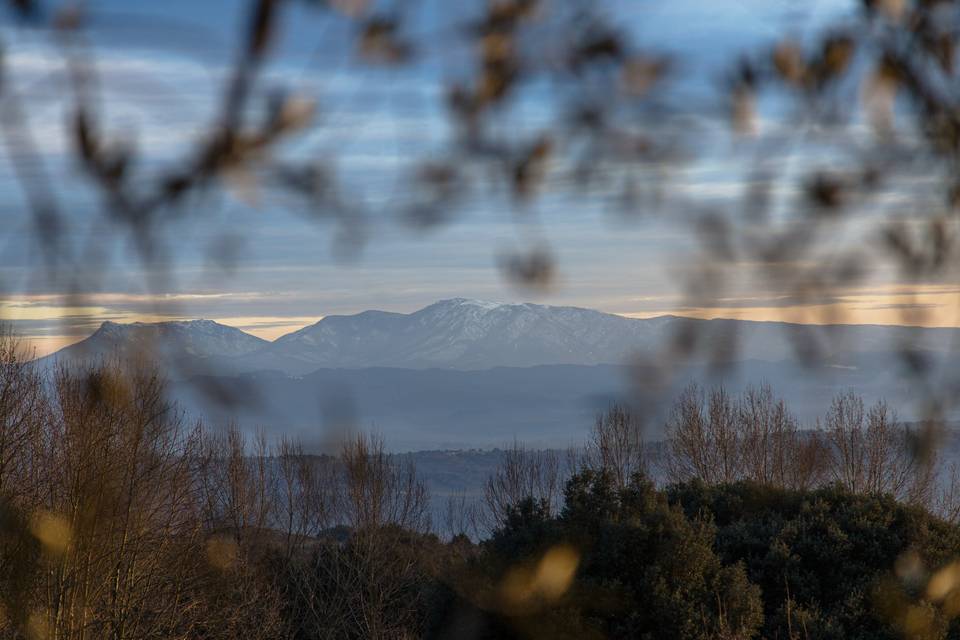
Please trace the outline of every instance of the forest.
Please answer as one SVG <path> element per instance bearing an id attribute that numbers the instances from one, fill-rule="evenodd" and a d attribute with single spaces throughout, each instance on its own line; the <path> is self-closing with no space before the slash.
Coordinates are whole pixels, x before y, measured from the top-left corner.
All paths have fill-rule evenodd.
<path id="1" fill-rule="evenodd" d="M 868 407 L 853 393 L 838 394 L 820 424 L 801 426 L 767 385 L 737 395 L 692 387 L 676 399 L 658 461 L 648 456 L 641 428 L 628 407 L 616 405 L 597 417 L 583 446 L 565 452 L 532 450 L 514 442 L 480 495 L 453 497 L 439 514 L 409 458 L 389 453 L 381 435 L 348 434 L 334 454 L 307 453 L 299 443 L 187 422 L 165 395 L 164 377 L 145 366 L 116 361 L 43 373 L 26 356 L 16 337 L 7 331 L 0 354 L 0 613 L 2 637 L 15 638 L 925 638 L 960 637 L 960 527 L 956 473 L 946 461 L 920 455 L 913 445 L 916 430 L 882 402 Z"/>

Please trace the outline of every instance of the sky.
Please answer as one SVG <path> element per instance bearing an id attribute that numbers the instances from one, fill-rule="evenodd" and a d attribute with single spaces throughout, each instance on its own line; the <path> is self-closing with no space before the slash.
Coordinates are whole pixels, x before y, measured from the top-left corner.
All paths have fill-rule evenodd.
<path id="1" fill-rule="evenodd" d="M 605 12 L 648 50 L 683 56 L 674 96 L 696 105 L 696 160 L 673 167 L 662 178 L 672 194 L 669 205 L 655 207 L 644 201 L 625 212 L 616 190 L 606 187 L 579 190 L 557 179 L 532 206 L 520 208 L 501 190 L 473 189 L 451 206 L 442 224 L 421 230 L 403 216 L 412 194 L 406 180 L 421 162 L 441 157 L 454 135 L 443 107 L 446 83 L 461 74 L 469 54 L 441 35 L 423 52 L 425 61 L 403 70 L 372 68 L 358 60 L 350 45 L 353 26 L 343 14 L 366 3 L 341 0 L 334 11 L 291 2 L 256 89 L 263 97 L 281 90 L 317 110 L 308 133 L 275 153 L 335 170 L 362 223 L 347 226 L 245 175 L 228 175 L 223 188 L 193 199 L 157 233 L 159 250 L 147 259 L 129 235 L 110 225 L 106 206 L 73 158 L 63 50 L 49 31 L 7 16 L 0 25 L 6 85 L 27 105 L 26 122 L 41 159 L 38 167 L 12 149 L 8 131 L 0 172 L 0 314 L 41 355 L 89 335 L 100 323 L 208 318 L 272 339 L 332 314 L 353 313 L 372 308 L 409 312 L 443 298 L 460 297 L 582 306 L 635 317 L 677 315 L 813 322 L 838 310 L 846 323 L 904 323 L 903 308 L 927 311 L 916 324 L 958 326 L 955 301 L 960 284 L 902 282 L 887 265 L 876 265 L 869 278 L 816 299 L 798 300 L 778 284 L 749 276 L 749 265 L 732 265 L 734 287 L 693 303 L 681 283 L 693 278 L 700 246 L 689 224 L 696 211 L 737 207 L 749 185 L 748 161 L 760 151 L 755 143 L 735 139 L 719 115 L 717 89 L 725 62 L 789 36 L 803 38 L 856 10 L 851 2 L 766 0 L 610 0 Z M 133 144 L 143 177 L 177 163 L 213 117 L 233 58 L 246 3 L 226 0 L 143 2 L 109 0 L 88 3 L 84 33 L 94 53 L 100 123 L 111 138 Z M 45 174 L 58 205 L 68 213 L 55 271 L 40 249 L 20 176 Z M 457 34 L 475 9 L 476 1 L 422 0 L 410 27 L 414 33 Z M 548 247 L 558 273 L 548 288 L 531 290 L 503 277 L 505 257 L 537 247 Z M 534 87 L 507 118 L 505 135 L 535 131 L 552 117 L 547 89 Z M 890 207 L 909 204 L 922 176 L 910 188 L 885 194 Z M 769 166 L 806 161 L 810 149 L 765 159 Z M 758 119 L 768 131 L 779 127 L 777 105 L 768 105 Z M 850 241 L 868 225 L 856 219 L 834 234 Z M 786 183 L 777 195 L 787 202 L 796 195 Z"/>

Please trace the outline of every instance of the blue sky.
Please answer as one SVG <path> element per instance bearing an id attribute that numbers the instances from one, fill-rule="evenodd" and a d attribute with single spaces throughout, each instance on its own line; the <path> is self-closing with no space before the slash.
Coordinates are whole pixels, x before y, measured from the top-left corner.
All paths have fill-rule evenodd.
<path id="1" fill-rule="evenodd" d="M 802 319 L 804 314 L 783 316 L 792 306 L 776 288 L 747 281 L 708 309 L 689 308 L 679 287 L 697 250 L 688 223 L 697 206 L 733 206 L 744 193 L 744 162 L 757 150 L 731 136 L 719 114 L 718 81 L 724 61 L 771 44 L 786 33 L 801 39 L 853 10 L 851 3 L 833 1 L 727 0 L 615 0 L 605 7 L 612 19 L 651 52 L 683 53 L 673 95 L 692 104 L 701 138 L 695 160 L 668 175 L 675 199 L 668 209 L 623 215 L 610 191 L 552 187 L 522 216 L 502 192 L 470 192 L 441 226 L 424 231 L 406 225 L 401 214 L 410 193 L 404 181 L 419 162 L 439 155 L 451 142 L 443 107 L 444 83 L 461 72 L 466 55 L 453 38 L 441 37 L 412 70 L 371 69 L 358 61 L 348 46 L 351 24 L 341 15 L 298 3 L 285 13 L 284 29 L 258 87 L 263 93 L 277 87 L 317 104 L 317 121 L 303 140 L 280 151 L 294 158 L 331 162 L 362 207 L 364 240 L 356 251 L 342 252 L 338 225 L 283 196 L 238 177 L 224 190 L 196 201 L 164 229 L 162 240 L 169 253 L 160 285 L 124 234 L 97 224 L 103 209 L 70 156 L 62 55 L 46 32 L 7 18 L 0 29 L 10 83 L 30 103 L 29 122 L 70 223 L 63 250 L 95 274 L 73 298 L 63 278 L 52 278 L 44 271 L 10 153 L 0 163 L 0 315 L 42 352 L 87 335 L 103 320 L 126 321 L 205 316 L 272 338 L 329 314 L 378 308 L 409 312 L 446 296 L 572 304 L 637 316 L 664 314 Z M 244 2 L 213 1 L 111 2 L 89 2 L 88 35 L 95 48 L 102 121 L 111 136 L 136 142 L 144 172 L 175 162 L 208 121 L 233 57 Z M 890 321 L 881 307 L 898 294 L 917 304 L 938 305 L 956 292 L 952 284 L 903 288 L 879 270 L 876 278 L 827 302 L 854 310 L 852 321 Z M 547 291 L 522 290 L 504 278 L 499 266 L 505 253 L 545 245 L 557 259 L 558 278 Z M 454 33 L 478 3 L 422 0 L 412 25 L 414 33 Z M 534 88 L 506 121 L 521 131 L 533 131 L 550 117 L 549 102 Z M 83 252 L 93 245 L 101 251 L 96 261 Z M 211 260 L 211 252 L 228 256 L 224 265 Z"/>

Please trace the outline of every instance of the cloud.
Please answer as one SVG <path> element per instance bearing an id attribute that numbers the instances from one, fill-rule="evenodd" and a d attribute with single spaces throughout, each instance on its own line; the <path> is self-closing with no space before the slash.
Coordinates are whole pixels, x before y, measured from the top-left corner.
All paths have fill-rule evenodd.
<path id="1" fill-rule="evenodd" d="M 308 138 L 287 150 L 293 157 L 331 163 L 371 210 L 371 246 L 358 263 L 342 269 L 330 255 L 331 227 L 278 212 L 284 206 L 268 194 L 258 206 L 205 201 L 169 229 L 170 272 L 157 292 L 143 292 L 157 270 L 138 261 L 120 233 L 105 238 L 102 248 L 110 257 L 97 283 L 76 300 L 60 294 L 61 283 L 35 282 L 36 252 L 24 233 L 6 232 L 12 246 L 0 254 L 6 297 L 0 299 L 0 317 L 45 344 L 85 335 L 103 319 L 122 321 L 207 317 L 266 335 L 302 326 L 330 313 L 348 313 L 374 308 L 410 311 L 442 297 L 465 296 L 522 301 L 531 294 L 504 283 L 496 269 L 496 255 L 503 249 L 544 241 L 559 259 L 560 284 L 541 301 L 593 307 L 630 314 L 665 314 L 762 319 L 843 317 L 872 322 L 903 321 L 904 314 L 924 312 L 930 322 L 949 322 L 949 297 L 959 291 L 881 282 L 875 289 L 837 289 L 802 298 L 751 281 L 735 282 L 722 297 L 689 304 L 663 265 L 675 259 L 680 273 L 686 276 L 695 242 L 689 226 L 706 205 L 736 216 L 750 181 L 757 145 L 732 140 L 724 118 L 716 112 L 668 124 L 674 128 L 695 122 L 698 150 L 663 180 L 672 208 L 632 219 L 604 217 L 621 194 L 620 172 L 637 171 L 635 161 L 607 166 L 613 178 L 584 194 L 559 173 L 570 168 L 552 164 L 553 189 L 524 216 L 503 192 L 484 187 L 460 205 L 451 225 L 420 239 L 398 224 L 405 194 L 400 181 L 418 161 L 439 154 L 449 139 L 440 71 L 424 69 L 403 72 L 362 70 L 343 62 L 327 66 L 306 64 L 301 52 L 280 56 L 266 72 L 261 89 L 284 87 L 318 98 L 319 122 Z M 148 169 L 180 155 L 212 119 L 229 67 L 229 55 L 191 57 L 156 41 L 156 52 L 135 46 L 98 46 L 95 62 L 104 93 L 106 133 L 136 138 Z M 100 202 L 84 188 L 71 162 L 65 103 L 57 86 L 64 81 L 62 57 L 38 37 L 5 28 L 0 33 L 15 44 L 4 54 L 16 88 L 38 98 L 30 116 L 41 151 L 51 163 L 75 227 L 99 215 Z M 656 5 L 623 0 L 617 9 L 644 19 L 630 25 L 655 45 L 675 43 L 678 30 L 697 34 L 694 59 L 718 59 L 717 42 L 741 50 L 763 42 L 772 33 L 769 16 L 783 14 L 786 4 L 755 0 L 731 9 L 692 0 Z M 761 156 L 769 171 L 803 170 L 837 156 L 837 140 L 822 135 L 827 144 L 802 145 L 794 155 Z M 207 266 L 206 251 L 225 231 L 244 235 L 236 269 L 228 273 Z M 5 162 L 0 170 L 0 220 L 9 230 L 24 208 Z M 921 174 L 891 187 L 880 206 L 913 205 L 935 177 Z M 539 129 L 550 115 L 540 94 L 524 99 L 515 121 L 523 126 L 518 135 Z M 774 195 L 780 206 L 797 201 L 797 181 L 779 181 Z M 767 135 L 787 134 L 789 125 L 764 112 L 762 126 Z M 737 274 L 772 266 L 744 260 L 728 267 Z M 800 260 L 785 259 L 777 266 L 786 270 L 805 266 Z M 71 226 L 68 242 L 81 246 L 84 236 Z M 819 2 L 811 13 L 846 10 Z M 851 218 L 877 216 L 877 211 L 866 206 Z M 854 136 L 868 136 L 867 128 L 855 126 Z M 852 238 L 866 227 L 856 227 L 843 238 Z M 21 297 L 9 284 L 24 283 Z M 211 10 L 204 19 L 223 20 Z"/>

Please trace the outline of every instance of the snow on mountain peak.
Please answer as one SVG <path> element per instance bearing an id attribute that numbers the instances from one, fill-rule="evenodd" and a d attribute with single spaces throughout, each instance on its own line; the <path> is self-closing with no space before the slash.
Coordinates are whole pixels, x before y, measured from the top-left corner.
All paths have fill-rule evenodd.
<path id="1" fill-rule="evenodd" d="M 123 324 L 106 321 L 92 337 L 57 353 L 63 356 L 149 348 L 167 358 L 217 359 L 217 366 L 228 366 L 240 371 L 274 370 L 302 374 L 321 368 L 353 368 L 376 367 L 479 369 L 504 366 L 623 364 L 639 353 L 656 353 L 675 339 L 676 331 L 692 322 L 703 329 L 706 341 L 725 340 L 730 328 L 749 327 L 749 340 L 744 340 L 737 355 L 745 359 L 780 360 L 792 357 L 793 347 L 779 325 L 730 321 L 704 321 L 671 317 L 636 319 L 583 308 L 525 303 L 502 303 L 466 298 L 443 299 L 412 313 L 371 311 L 350 315 L 329 315 L 317 323 L 281 337 L 272 343 L 210 320 Z M 875 342 L 905 328 L 860 328 L 864 335 L 882 334 Z"/>
<path id="2" fill-rule="evenodd" d="M 506 305 L 491 301 L 466 298 L 453 298 L 449 299 L 441 300 L 426 308 L 435 307 L 477 307 L 486 310 L 492 310 Z"/>

